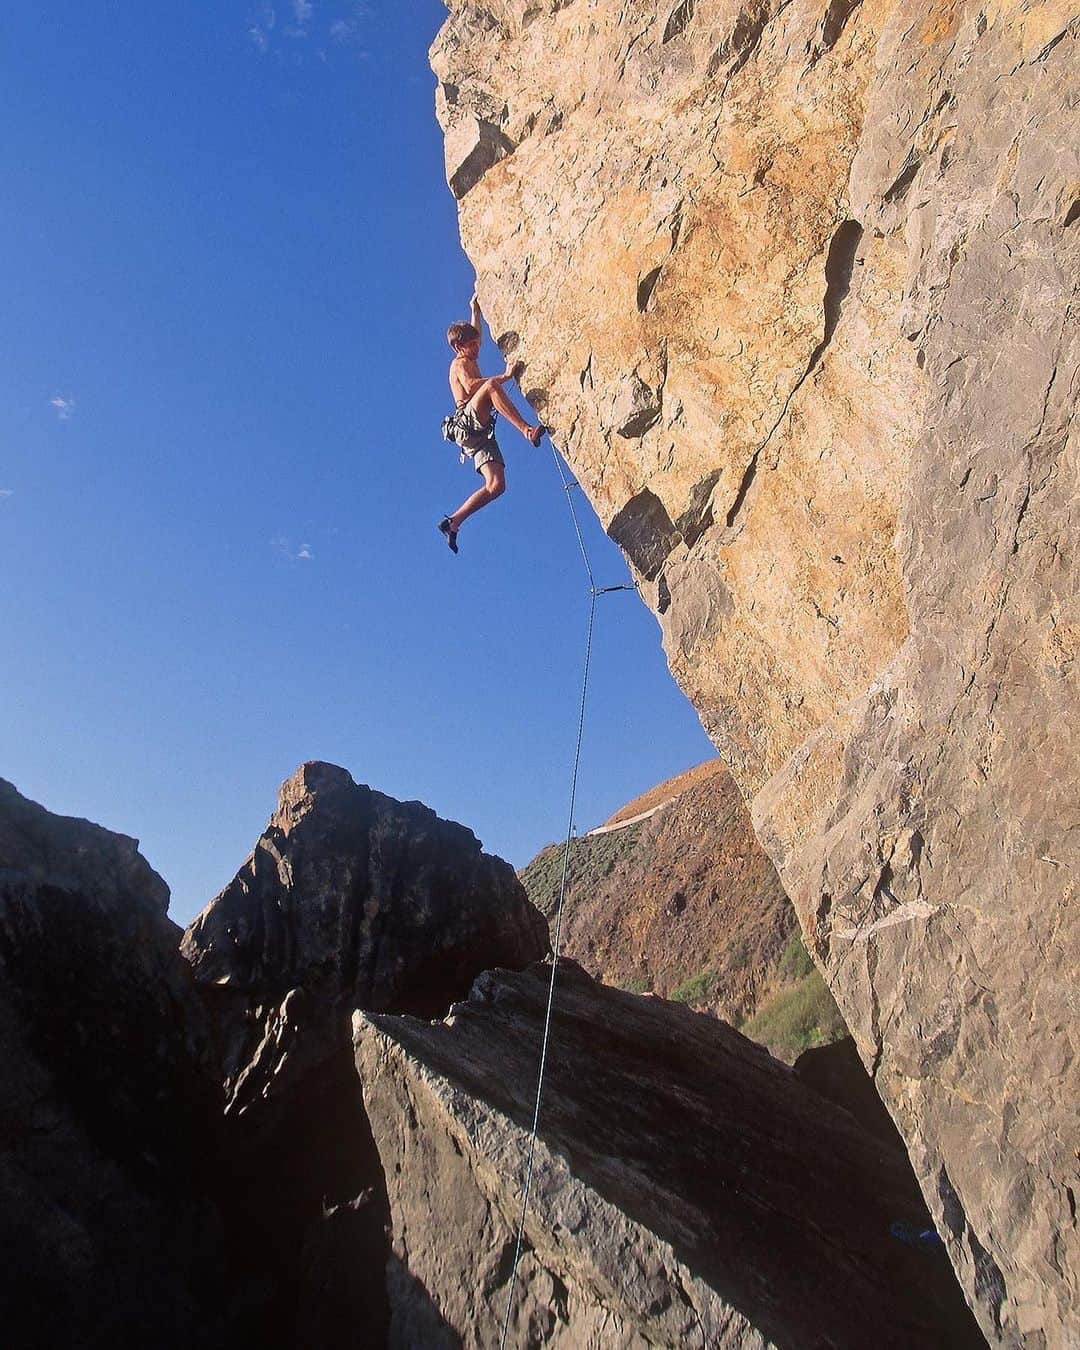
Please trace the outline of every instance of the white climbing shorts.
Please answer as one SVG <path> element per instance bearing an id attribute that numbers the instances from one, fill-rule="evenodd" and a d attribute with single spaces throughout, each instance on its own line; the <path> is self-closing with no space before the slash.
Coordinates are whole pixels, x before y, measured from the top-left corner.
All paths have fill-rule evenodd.
<path id="1" fill-rule="evenodd" d="M 471 459 L 475 470 L 479 473 L 486 464 L 506 465 L 497 443 L 493 437 L 484 447 L 476 451 L 464 450 L 463 454 Z"/>
<path id="2" fill-rule="evenodd" d="M 484 465 L 491 463 L 501 465 L 505 464 L 494 433 L 494 412 L 488 422 L 481 422 L 473 409 L 467 406 L 459 407 L 446 421 L 443 432 L 461 449 L 462 463 L 467 456 L 471 460 L 476 471 L 480 472 Z"/>

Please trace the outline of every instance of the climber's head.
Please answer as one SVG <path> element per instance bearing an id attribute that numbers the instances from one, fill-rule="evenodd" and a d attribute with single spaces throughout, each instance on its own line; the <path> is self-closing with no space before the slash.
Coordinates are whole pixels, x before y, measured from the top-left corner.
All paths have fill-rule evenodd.
<path id="1" fill-rule="evenodd" d="M 456 322 L 450 325 L 447 334 L 448 341 L 453 350 L 460 355 L 475 357 L 479 351 L 480 341 L 480 333 L 470 322 Z"/>

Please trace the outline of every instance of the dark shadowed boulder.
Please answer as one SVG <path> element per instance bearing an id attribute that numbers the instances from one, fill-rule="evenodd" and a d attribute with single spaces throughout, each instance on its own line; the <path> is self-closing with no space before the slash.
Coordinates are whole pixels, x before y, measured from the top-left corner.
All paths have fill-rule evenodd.
<path id="1" fill-rule="evenodd" d="M 386 1194 L 352 1062 L 349 1017 L 356 1006 L 438 1017 L 490 965 L 521 967 L 548 951 L 546 922 L 530 904 L 510 865 L 485 853 L 472 833 L 416 802 L 402 803 L 355 782 L 343 768 L 315 762 L 303 765 L 282 787 L 277 808 L 244 867 L 185 932 L 182 945 L 211 1012 L 224 1063 L 232 1186 L 259 1241 L 235 1256 L 266 1299 L 267 1314 L 255 1331 L 261 1340 L 323 1347 L 381 1346 L 385 1335 Z"/>
<path id="2" fill-rule="evenodd" d="M 54 816 L 0 779 L 0 1227 L 0 1324 L 5 1344 L 29 1350 L 39 1347 L 211 1346 L 221 1342 L 225 1327 L 222 1223 L 206 1184 L 213 1177 L 222 1095 L 209 1050 L 204 1013 L 177 947 L 180 930 L 167 919 L 168 888 L 138 852 L 137 842 L 84 821 Z"/>
<path id="3" fill-rule="evenodd" d="M 302 766 L 281 788 L 278 806 L 252 854 L 231 883 L 199 915 L 184 935 L 182 949 L 202 986 L 216 986 L 241 996 L 234 1005 L 244 1009 L 227 1048 L 231 1088 L 238 1107 L 247 1099 L 240 1079 L 259 1067 L 269 1071 L 283 1048 L 278 1031 L 344 1006 L 440 1015 L 485 967 L 522 966 L 547 952 L 547 928 L 507 863 L 484 853 L 471 830 L 440 818 L 420 802 L 402 803 L 353 781 L 347 770 L 313 761 Z M 252 1017 L 253 1007 L 287 1002 L 290 1008 Z M 268 1025 L 275 1029 L 273 1045 L 262 1043 Z"/>

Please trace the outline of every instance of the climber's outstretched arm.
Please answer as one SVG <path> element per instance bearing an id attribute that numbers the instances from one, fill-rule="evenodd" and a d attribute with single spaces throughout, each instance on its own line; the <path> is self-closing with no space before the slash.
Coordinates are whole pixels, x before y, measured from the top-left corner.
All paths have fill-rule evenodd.
<path id="1" fill-rule="evenodd" d="M 470 305 L 470 322 L 477 332 L 482 343 L 482 316 L 477 295 L 474 293 L 471 298 Z"/>

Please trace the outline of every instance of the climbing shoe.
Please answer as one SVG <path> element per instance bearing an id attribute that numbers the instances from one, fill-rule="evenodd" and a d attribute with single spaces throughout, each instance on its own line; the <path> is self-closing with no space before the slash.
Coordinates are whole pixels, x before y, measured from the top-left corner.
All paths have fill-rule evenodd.
<path id="1" fill-rule="evenodd" d="M 449 516 L 442 518 L 438 525 L 439 530 L 446 538 L 448 546 L 453 553 L 458 554 L 457 535 L 457 531 L 453 529 Z"/>
<path id="2" fill-rule="evenodd" d="M 538 448 L 544 435 L 547 434 L 548 429 L 544 425 L 539 425 L 532 430 L 528 438 L 534 447 Z"/>

